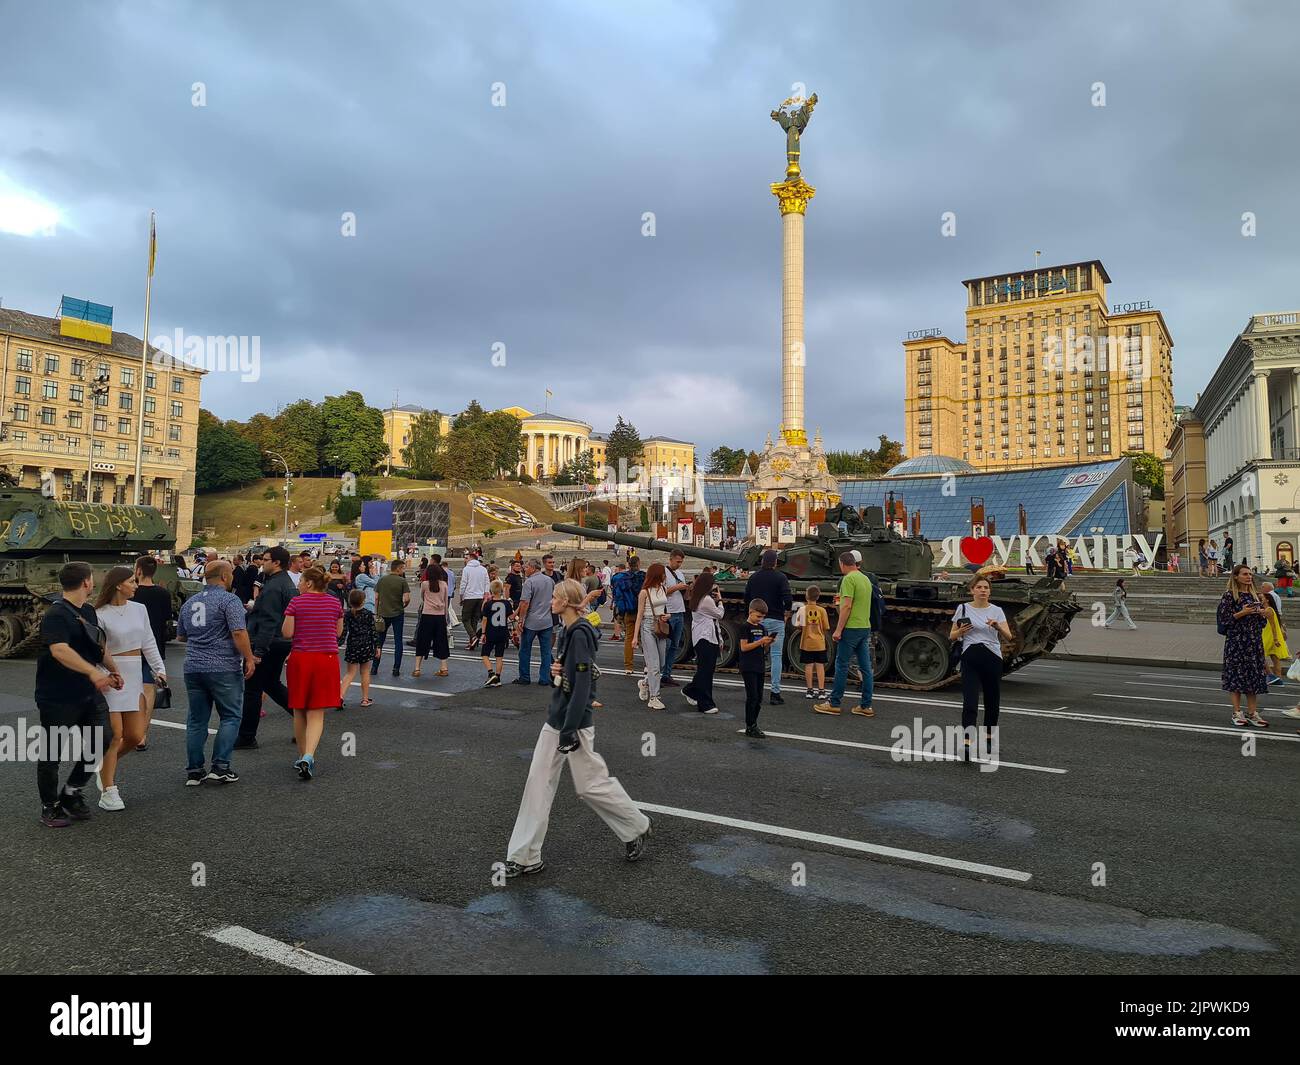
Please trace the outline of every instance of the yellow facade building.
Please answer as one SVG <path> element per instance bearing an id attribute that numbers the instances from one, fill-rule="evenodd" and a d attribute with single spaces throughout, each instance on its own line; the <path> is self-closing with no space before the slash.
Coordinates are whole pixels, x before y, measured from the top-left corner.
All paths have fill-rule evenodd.
<path id="1" fill-rule="evenodd" d="M 91 502 L 133 503 L 138 419 L 143 418 L 141 502 L 159 508 L 175 530 L 178 549 L 187 549 L 193 538 L 194 486 L 202 369 L 170 358 L 151 345 L 148 366 L 142 366 L 142 340 L 105 326 L 106 343 L 62 332 L 59 319 L 0 308 L 0 462 L 24 487 L 39 488 L 47 478 L 58 500 L 86 500 L 89 475 Z M 143 374 L 143 404 L 139 394 Z"/>
<path id="2" fill-rule="evenodd" d="M 903 342 L 906 369 L 905 448 L 909 456 L 943 455 L 962 458 L 981 470 L 1108 460 L 1134 450 L 1163 455 L 1173 427 L 1172 339 L 1161 313 L 1146 303 L 1109 306 L 1106 301 L 1107 272 L 1099 260 L 967 280 L 966 342 L 953 341 L 934 330 L 921 330 Z"/>
<path id="3" fill-rule="evenodd" d="M 403 457 L 403 451 L 410 443 L 414 422 L 423 414 L 432 412 L 415 405 L 392 406 L 383 411 L 384 423 L 384 439 L 388 449 L 388 458 L 385 463 L 389 474 L 393 468 L 404 469 L 407 465 Z M 440 433 L 444 436 L 449 433 L 454 416 L 440 415 Z"/>

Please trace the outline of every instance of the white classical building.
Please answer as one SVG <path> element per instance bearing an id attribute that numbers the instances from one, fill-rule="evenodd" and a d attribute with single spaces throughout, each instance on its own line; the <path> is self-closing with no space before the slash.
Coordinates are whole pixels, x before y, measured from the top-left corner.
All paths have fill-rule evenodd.
<path id="1" fill-rule="evenodd" d="M 1195 416 L 1204 424 L 1206 460 L 1206 497 L 1209 536 L 1222 548 L 1226 535 L 1234 539 L 1234 559 L 1271 566 L 1279 557 L 1294 561 L 1300 529 L 1300 311 L 1255 315 L 1232 344 L 1195 406 Z"/>

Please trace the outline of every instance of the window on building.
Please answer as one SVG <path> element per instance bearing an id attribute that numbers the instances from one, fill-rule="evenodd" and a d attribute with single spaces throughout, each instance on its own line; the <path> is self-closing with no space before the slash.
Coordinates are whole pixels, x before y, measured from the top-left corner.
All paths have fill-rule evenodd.
<path id="1" fill-rule="evenodd" d="M 31 392 L 31 379 L 27 377 L 15 377 L 15 394 L 22 396 L 30 396 Z"/>
<path id="2" fill-rule="evenodd" d="M 110 365 L 106 362 L 98 362 L 96 373 L 97 377 L 107 379 L 110 377 Z"/>
<path id="3" fill-rule="evenodd" d="M 29 417 L 29 408 L 27 404 L 15 404 L 13 407 L 13 420 L 19 422 L 27 422 Z"/>
<path id="4" fill-rule="evenodd" d="M 70 361 L 71 373 L 73 377 L 78 378 L 84 377 L 85 365 L 85 360 L 81 358 L 72 358 Z"/>
<path id="5" fill-rule="evenodd" d="M 149 414 L 154 414 L 156 411 L 156 398 L 147 394 L 144 398 L 144 413 Z"/>
<path id="6" fill-rule="evenodd" d="M 183 417 L 183 404 L 179 402 L 173 401 L 171 404 L 171 418 L 180 419 Z"/>
<path id="7" fill-rule="evenodd" d="M 41 433 L 39 436 L 39 445 L 41 450 L 48 452 L 54 451 L 54 438 L 53 434 L 47 433 Z"/>
<path id="8" fill-rule="evenodd" d="M 170 448 L 168 450 L 168 458 L 172 460 L 180 460 L 180 449 Z"/>
<path id="9" fill-rule="evenodd" d="M 145 379 L 146 390 L 152 390 L 156 389 L 157 383 L 157 376 L 155 372 L 146 372 Z"/>
<path id="10" fill-rule="evenodd" d="M 69 401 L 76 403 L 81 403 L 85 401 L 84 385 L 74 384 L 69 387 Z"/>
<path id="11" fill-rule="evenodd" d="M 44 357 L 44 372 L 47 374 L 57 374 L 59 371 L 60 358 L 57 354 L 46 353 Z"/>
<path id="12" fill-rule="evenodd" d="M 40 418 L 41 424 L 50 425 L 56 424 L 57 411 L 52 407 L 42 407 L 40 410 Z"/>
<path id="13" fill-rule="evenodd" d="M 53 400 L 58 398 L 58 382 L 48 380 L 43 382 L 42 389 L 42 399 Z"/>
<path id="14" fill-rule="evenodd" d="M 172 379 L 172 390 L 173 394 L 184 394 L 185 390 L 185 383 L 183 378 L 174 376 Z"/>
<path id="15" fill-rule="evenodd" d="M 83 414 L 79 411 L 70 411 L 67 415 L 68 423 L 70 428 L 80 429 L 83 424 Z"/>
<path id="16" fill-rule="evenodd" d="M 119 442 L 116 446 L 116 454 L 119 459 L 126 459 L 128 456 L 128 452 L 129 444 Z"/>
<path id="17" fill-rule="evenodd" d="M 95 432 L 106 432 L 108 427 L 107 415 L 95 414 L 93 420 L 93 428 Z"/>
<path id="18" fill-rule="evenodd" d="M 145 421 L 143 427 L 143 435 L 148 438 L 152 438 L 155 430 L 155 426 L 153 422 Z"/>
<path id="19" fill-rule="evenodd" d="M 17 351 L 15 364 L 18 371 L 30 372 L 33 367 L 33 353 L 28 349 L 20 349 Z"/>
<path id="20" fill-rule="evenodd" d="M 129 434 L 131 431 L 131 420 L 127 418 L 119 418 L 117 428 L 118 433 L 123 434 Z"/>
<path id="21" fill-rule="evenodd" d="M 107 407 L 109 403 L 109 396 L 107 390 L 94 393 L 94 405 L 98 407 Z"/>
<path id="22" fill-rule="evenodd" d="M 119 392 L 119 409 L 124 410 L 133 410 L 133 396 L 127 392 Z"/>
<path id="23" fill-rule="evenodd" d="M 129 387 L 134 387 L 135 383 L 135 369 L 132 367 L 120 367 L 120 382 L 122 386 Z"/>

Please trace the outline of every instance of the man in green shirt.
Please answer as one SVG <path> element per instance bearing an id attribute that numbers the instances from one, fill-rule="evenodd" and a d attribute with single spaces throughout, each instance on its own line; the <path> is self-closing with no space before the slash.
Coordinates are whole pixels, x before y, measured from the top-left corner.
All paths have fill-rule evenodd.
<path id="1" fill-rule="evenodd" d="M 403 633 L 405 609 L 410 599 L 410 592 L 404 574 L 404 560 L 396 559 L 391 564 L 389 572 L 378 581 L 375 588 L 376 600 L 376 616 L 382 620 L 384 627 L 378 641 L 378 651 L 372 665 L 372 675 L 378 672 L 379 659 L 389 630 L 393 631 L 395 638 L 395 653 L 392 676 L 399 677 L 403 650 Z"/>
<path id="2" fill-rule="evenodd" d="M 832 638 L 836 645 L 834 684 L 829 701 L 816 704 L 813 711 L 824 714 L 838 715 L 847 684 L 849 664 L 856 657 L 862 677 L 862 690 L 859 704 L 851 713 L 866 717 L 875 717 L 872 706 L 873 678 L 871 659 L 871 603 L 873 588 L 868 577 L 860 571 L 857 560 L 852 552 L 844 552 L 839 557 L 840 570 L 843 576 L 839 590 L 837 622 Z"/>

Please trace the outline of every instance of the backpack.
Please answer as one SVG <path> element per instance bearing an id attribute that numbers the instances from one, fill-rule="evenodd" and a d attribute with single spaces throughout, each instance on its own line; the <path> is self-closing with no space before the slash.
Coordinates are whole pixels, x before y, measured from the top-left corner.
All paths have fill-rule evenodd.
<path id="1" fill-rule="evenodd" d="M 645 579 L 645 575 L 643 571 L 638 570 L 634 572 L 630 571 L 615 576 L 613 580 L 614 600 L 616 609 L 621 613 L 635 613 L 637 609 L 637 600 Z"/>

